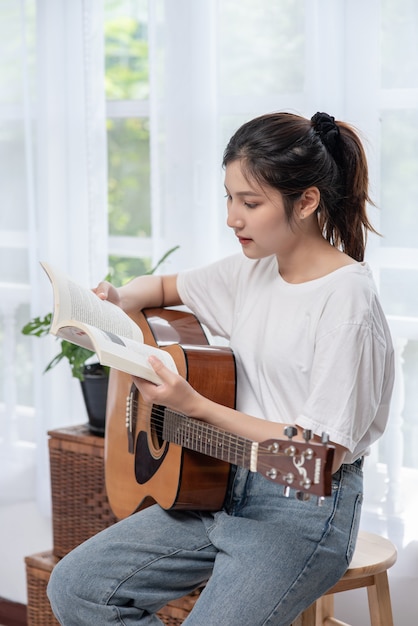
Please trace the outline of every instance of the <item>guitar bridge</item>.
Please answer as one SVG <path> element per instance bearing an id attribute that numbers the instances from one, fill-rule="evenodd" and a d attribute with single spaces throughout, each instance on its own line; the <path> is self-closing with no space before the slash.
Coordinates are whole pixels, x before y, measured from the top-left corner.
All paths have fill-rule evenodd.
<path id="1" fill-rule="evenodd" d="M 129 394 L 126 398 L 125 417 L 125 423 L 127 436 L 128 446 L 128 454 L 134 454 L 134 439 L 136 427 L 137 407 L 137 389 L 133 384 Z"/>

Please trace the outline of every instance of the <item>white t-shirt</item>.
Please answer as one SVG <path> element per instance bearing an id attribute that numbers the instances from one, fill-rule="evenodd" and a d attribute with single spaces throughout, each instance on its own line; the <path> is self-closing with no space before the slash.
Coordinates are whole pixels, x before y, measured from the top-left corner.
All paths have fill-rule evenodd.
<path id="1" fill-rule="evenodd" d="M 318 435 L 327 432 L 331 441 L 344 446 L 350 451 L 343 462 L 350 463 L 365 453 L 367 449 L 383 432 L 387 422 L 394 375 L 393 347 L 387 323 L 378 299 L 375 285 L 368 264 L 361 263 L 345 266 L 321 278 L 300 284 L 289 284 L 279 275 L 276 256 L 254 261 L 238 254 L 205 267 L 179 273 L 177 285 L 181 299 L 213 334 L 227 339 L 236 359 L 237 371 L 237 410 L 275 422 L 295 424 Z"/>

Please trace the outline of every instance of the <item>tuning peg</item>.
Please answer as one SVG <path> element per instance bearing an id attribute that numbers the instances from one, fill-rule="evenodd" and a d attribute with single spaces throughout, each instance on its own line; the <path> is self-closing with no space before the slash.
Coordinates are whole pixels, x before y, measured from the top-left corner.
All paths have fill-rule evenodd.
<path id="1" fill-rule="evenodd" d="M 295 456 L 297 451 L 295 446 L 294 445 L 290 445 L 285 448 L 284 453 L 288 456 L 293 457 Z"/>
<path id="2" fill-rule="evenodd" d="M 329 443 L 329 435 L 328 433 L 324 431 L 321 436 L 321 442 L 326 445 L 327 444 Z"/>
<path id="3" fill-rule="evenodd" d="M 308 478 L 307 477 L 299 484 L 305 489 L 303 490 L 308 490 L 312 485 L 312 481 Z"/>
<path id="4" fill-rule="evenodd" d="M 284 482 L 288 484 L 288 485 L 292 485 L 295 479 L 295 477 L 293 473 L 292 472 L 288 472 L 288 473 L 283 475 L 282 477 Z"/>
<path id="5" fill-rule="evenodd" d="M 290 439 L 298 433 L 297 428 L 293 426 L 286 426 L 284 429 L 284 435 L 288 437 Z"/>
<path id="6" fill-rule="evenodd" d="M 304 429 L 303 432 L 303 437 L 306 442 L 309 442 L 312 438 L 312 430 L 308 429 Z"/>
<path id="7" fill-rule="evenodd" d="M 268 448 L 271 453 L 275 454 L 279 453 L 280 449 L 280 445 L 276 442 L 273 442 Z"/>
<path id="8" fill-rule="evenodd" d="M 310 494 L 309 494 L 305 492 L 297 491 L 296 494 L 296 498 L 300 501 L 308 501 L 310 498 Z"/>
<path id="9" fill-rule="evenodd" d="M 273 468 L 271 468 L 266 471 L 266 476 L 271 479 L 274 480 L 276 479 L 278 474 L 277 469 Z"/>

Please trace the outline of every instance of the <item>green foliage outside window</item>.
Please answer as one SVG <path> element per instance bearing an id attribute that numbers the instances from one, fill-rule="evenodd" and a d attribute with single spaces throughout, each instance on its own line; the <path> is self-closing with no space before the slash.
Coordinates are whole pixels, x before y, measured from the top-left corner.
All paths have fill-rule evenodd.
<path id="1" fill-rule="evenodd" d="M 148 120 L 141 118 L 130 118 L 128 119 L 108 119 L 108 192 L 109 234 L 116 236 L 126 236 L 149 237 L 151 233 L 149 136 Z"/>
<path id="2" fill-rule="evenodd" d="M 110 10 L 105 23 L 105 59 L 106 69 L 105 74 L 106 98 L 110 100 L 143 100 L 148 98 L 149 92 L 148 49 L 146 15 L 117 15 L 113 16 Z M 118 6 L 124 6 L 122 2 L 113 2 L 114 10 Z"/>
<path id="3" fill-rule="evenodd" d="M 109 103 L 109 113 L 107 121 L 108 156 L 108 211 L 110 236 L 147 238 L 151 236 L 149 123 L 148 117 L 135 115 L 135 108 L 140 109 L 147 114 L 147 101 L 149 93 L 148 46 L 147 19 L 147 0 L 138 0 L 134 3 L 123 0 L 105 0 L 105 67 L 106 97 Z M 146 260 L 116 257 L 111 256 L 109 262 L 114 279 L 121 284 L 128 276 L 142 274 L 150 270 L 150 263 Z M 118 108 L 119 101 L 130 102 L 129 117 Z"/>

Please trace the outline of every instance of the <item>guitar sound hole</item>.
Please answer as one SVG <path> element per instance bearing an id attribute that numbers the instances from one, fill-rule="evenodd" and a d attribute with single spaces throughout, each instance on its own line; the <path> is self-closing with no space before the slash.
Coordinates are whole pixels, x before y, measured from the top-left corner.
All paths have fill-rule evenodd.
<path id="1" fill-rule="evenodd" d="M 161 405 L 153 405 L 151 410 L 150 423 L 151 428 L 150 429 L 152 441 L 155 448 L 161 448 L 164 442 L 162 435 L 163 430 L 164 416 L 164 411 L 165 407 Z"/>

